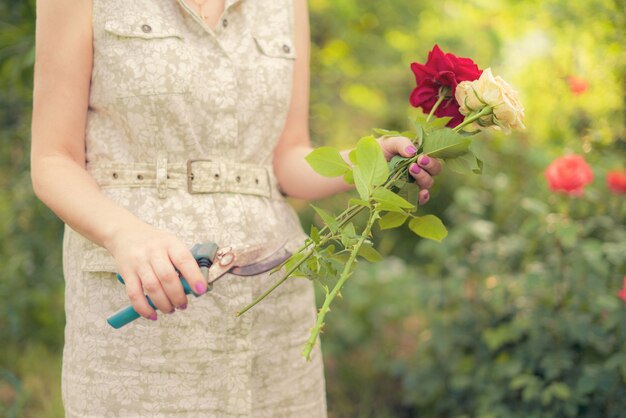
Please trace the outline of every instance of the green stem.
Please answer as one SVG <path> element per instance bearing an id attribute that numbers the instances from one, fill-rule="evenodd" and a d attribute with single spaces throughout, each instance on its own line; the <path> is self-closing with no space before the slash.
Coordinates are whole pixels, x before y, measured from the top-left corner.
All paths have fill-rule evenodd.
<path id="1" fill-rule="evenodd" d="M 434 114 L 434 113 L 439 106 L 447 96 L 443 95 L 440 94 L 437 101 L 431 110 L 427 117 L 426 122 L 428 123 L 432 118 Z"/>
<path id="2" fill-rule="evenodd" d="M 247 305 L 235 314 L 238 317 L 245 313 L 257 304 L 271 293 L 284 282 L 289 278 L 291 274 L 295 271 L 313 254 L 313 250 L 309 250 L 299 262 L 295 265 L 288 271 L 287 271 L 283 277 L 277 281 L 267 290 L 261 295 L 257 297 L 254 301 Z"/>
<path id="3" fill-rule="evenodd" d="M 376 218 L 377 210 L 371 210 L 369 220 L 358 241 L 352 250 L 350 256 L 343 269 L 339 279 L 330 293 L 327 294 L 324 302 L 318 313 L 315 325 L 312 329 L 309 338 L 306 343 L 303 350 L 303 356 L 310 361 L 311 352 L 320 333 L 324 325 L 324 319 L 326 315 L 330 310 L 330 306 L 333 301 L 349 277 L 352 271 L 352 267 L 356 260 L 357 254 L 367 238 L 369 237 L 371 229 Z"/>
<path id="4" fill-rule="evenodd" d="M 486 106 L 478 113 L 470 117 L 465 119 L 464 121 L 453 129 L 453 131 L 458 132 L 464 127 L 472 123 L 482 117 L 492 113 L 493 109 L 494 108 L 490 106 Z"/>
<path id="5" fill-rule="evenodd" d="M 264 299 L 289 278 L 291 274 L 297 270 L 307 259 L 313 255 L 314 250 L 308 250 L 300 261 L 288 271 L 267 290 L 235 314 L 238 317 L 242 315 Z M 346 225 L 350 220 L 365 208 L 362 206 L 353 205 L 336 218 L 338 219 L 345 215 L 349 215 L 338 224 L 338 229 L 339 229 Z M 316 245 L 318 248 L 324 245 L 329 241 L 334 238 L 334 234 L 326 234 Z M 293 255 L 300 253 L 307 248 L 307 245 L 302 245 Z M 289 259 L 281 265 L 282 267 Z"/>

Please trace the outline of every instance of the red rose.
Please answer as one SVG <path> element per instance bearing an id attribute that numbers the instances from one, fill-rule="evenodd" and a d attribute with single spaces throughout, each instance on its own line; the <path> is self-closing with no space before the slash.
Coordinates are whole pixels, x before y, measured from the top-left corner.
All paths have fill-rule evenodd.
<path id="1" fill-rule="evenodd" d="M 577 196 L 581 196 L 586 185 L 592 182 L 593 178 L 593 173 L 590 167 L 580 155 L 568 155 L 554 160 L 547 168 L 544 174 L 548 182 L 550 189 L 554 191 L 563 191 L 569 194 Z"/>
<path id="2" fill-rule="evenodd" d="M 411 69 L 414 73 L 417 85 L 412 92 L 410 98 L 411 105 L 415 107 L 421 107 L 425 113 L 430 113 L 441 93 L 450 98 L 443 101 L 435 111 L 435 116 L 440 117 L 450 116 L 454 118 L 447 125 L 453 127 L 461 123 L 465 117 L 459 111 L 459 106 L 454 97 L 457 84 L 463 81 L 473 81 L 479 78 L 482 72 L 470 58 L 461 58 L 449 53 L 443 53 L 437 44 L 429 53 L 427 61 L 425 65 L 415 62 L 411 64 Z"/>
<path id="3" fill-rule="evenodd" d="M 618 297 L 624 301 L 626 304 L 626 275 L 624 278 L 624 283 L 623 287 L 618 293 Z"/>
<path id="4" fill-rule="evenodd" d="M 585 79 L 573 76 L 568 76 L 567 80 L 569 84 L 571 92 L 575 95 L 582 95 L 588 90 L 589 86 L 589 82 Z"/>
<path id="5" fill-rule="evenodd" d="M 612 192 L 618 194 L 626 194 L 626 170 L 618 171 L 620 170 L 614 170 L 608 172 L 606 176 L 606 181 L 607 185 Z"/>

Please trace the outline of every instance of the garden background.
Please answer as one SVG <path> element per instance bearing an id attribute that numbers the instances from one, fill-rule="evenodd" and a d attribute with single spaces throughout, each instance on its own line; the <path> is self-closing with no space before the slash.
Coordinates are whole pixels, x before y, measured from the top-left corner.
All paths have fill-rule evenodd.
<path id="1" fill-rule="evenodd" d="M 387 257 L 379 264 L 361 264 L 329 316 L 323 338 L 330 417 L 500 418 L 579 417 L 626 418 L 626 304 L 617 296 L 626 274 L 626 195 L 611 192 L 604 181 L 607 171 L 626 167 L 626 0 L 310 0 L 312 40 L 311 130 L 314 143 L 349 147 L 375 127 L 404 130 L 415 111 L 407 103 L 414 81 L 408 65 L 413 61 L 425 62 L 427 53 L 436 42 L 445 51 L 474 59 L 481 68 L 490 67 L 518 89 L 526 109 L 527 130 L 508 137 L 498 133 L 484 135 L 479 148 L 486 165 L 483 176 L 461 176 L 448 171 L 437 178 L 430 202 L 422 211 L 442 216 L 451 233 L 441 244 L 419 239 L 405 230 L 375 231 L 375 243 Z M 64 322 L 61 262 L 61 222 L 32 195 L 29 174 L 29 138 L 34 50 L 34 0 L 4 0 L 0 5 L 0 342 L 0 417 L 61 417 L 60 366 Z M 552 160 L 569 153 L 583 155 L 596 177 L 580 198 L 550 192 L 542 172 Z M 348 202 L 345 194 L 317 203 L 335 214 Z M 295 201 L 305 228 L 317 221 L 305 202 Z"/>

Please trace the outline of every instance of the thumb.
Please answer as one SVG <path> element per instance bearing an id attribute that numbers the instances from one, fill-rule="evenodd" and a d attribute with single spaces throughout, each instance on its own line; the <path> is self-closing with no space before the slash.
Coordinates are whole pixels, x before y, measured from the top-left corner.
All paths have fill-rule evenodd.
<path id="1" fill-rule="evenodd" d="M 417 150 L 409 138 L 401 136 L 397 136 L 395 137 L 385 137 L 380 139 L 379 142 L 383 150 L 385 158 L 388 162 L 394 155 L 400 155 L 403 157 L 412 157 L 416 154 Z"/>

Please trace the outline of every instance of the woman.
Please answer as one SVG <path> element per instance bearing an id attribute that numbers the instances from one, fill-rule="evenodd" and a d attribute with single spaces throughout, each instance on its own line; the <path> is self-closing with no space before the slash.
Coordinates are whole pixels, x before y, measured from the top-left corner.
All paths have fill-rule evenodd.
<path id="1" fill-rule="evenodd" d="M 341 178 L 321 178 L 303 159 L 311 150 L 307 123 L 309 87 L 308 63 L 309 45 L 306 0 L 133 0 L 57 0 L 37 3 L 37 38 L 32 139 L 32 176 L 35 194 L 65 221 L 64 260 L 67 323 L 63 365 L 63 397 L 67 417 L 165 417 L 190 416 L 249 417 L 322 417 L 326 415 L 322 362 L 318 347 L 311 362 L 303 361 L 299 354 L 315 315 L 312 287 L 308 280 L 292 279 L 241 319 L 232 315 L 273 281 L 265 275 L 251 277 L 225 276 L 203 297 L 187 302 L 176 269 L 184 275 L 199 296 L 207 291 L 206 282 L 189 250 L 193 244 L 210 240 L 222 245 L 250 245 L 288 239 L 291 246 L 298 246 L 305 237 L 296 217 L 281 194 L 307 199 L 319 198 L 350 189 Z M 441 165 L 434 159 L 422 158 L 413 169 L 423 204 L 428 200 L 428 190 Z M 146 319 L 115 331 L 106 324 L 105 317 L 129 302 Z M 406 138 L 392 138 L 382 143 L 387 159 L 396 154 L 410 156 L 417 152 Z M 115 281 L 115 271 L 125 278 L 125 287 Z M 160 312 L 151 308 L 143 294 L 149 295 Z"/>

